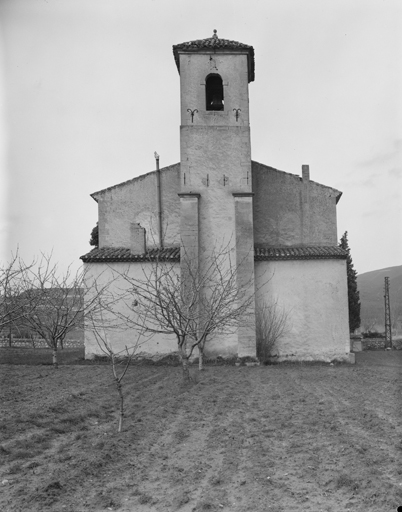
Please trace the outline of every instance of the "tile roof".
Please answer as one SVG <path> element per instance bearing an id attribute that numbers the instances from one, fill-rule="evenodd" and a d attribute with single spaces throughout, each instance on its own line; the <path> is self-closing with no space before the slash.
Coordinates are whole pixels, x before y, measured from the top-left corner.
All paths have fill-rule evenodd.
<path id="1" fill-rule="evenodd" d="M 180 74 L 180 69 L 179 52 L 195 52 L 205 50 L 247 50 L 248 54 L 249 82 L 254 81 L 255 73 L 254 48 L 249 45 L 235 41 L 219 38 L 215 29 L 213 36 L 209 38 L 181 43 L 173 46 L 173 52 L 175 60 L 179 72 Z"/>
<path id="2" fill-rule="evenodd" d="M 81 260 L 85 263 L 130 262 L 165 261 L 176 262 L 180 262 L 180 247 L 170 247 L 162 249 L 152 249 L 144 254 L 136 255 L 132 255 L 129 248 L 96 248 L 81 257 Z M 337 247 L 263 247 L 256 246 L 254 254 L 255 261 L 281 260 L 300 260 L 323 259 L 346 259 L 347 253 L 342 249 Z"/>
<path id="3" fill-rule="evenodd" d="M 161 250 L 159 249 L 152 249 L 146 253 L 133 255 L 129 248 L 103 247 L 105 248 L 96 248 L 79 258 L 85 263 L 100 262 L 98 263 L 107 262 L 138 262 L 157 261 L 155 260 L 163 261 L 180 262 L 180 247 L 175 247 L 165 248 Z"/>
<path id="4" fill-rule="evenodd" d="M 346 259 L 347 255 L 346 251 L 336 246 L 322 247 L 260 247 L 256 246 L 254 256 L 255 261 L 280 260 L 296 260 L 327 259 Z"/>

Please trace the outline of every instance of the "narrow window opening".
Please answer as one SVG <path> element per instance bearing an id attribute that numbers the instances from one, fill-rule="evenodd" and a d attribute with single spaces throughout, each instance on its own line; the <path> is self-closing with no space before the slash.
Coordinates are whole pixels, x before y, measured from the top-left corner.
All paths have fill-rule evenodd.
<path id="1" fill-rule="evenodd" d="M 222 78 L 216 74 L 212 74 L 207 77 L 206 82 L 206 111 L 220 111 L 224 110 L 224 102 L 223 85 Z"/>

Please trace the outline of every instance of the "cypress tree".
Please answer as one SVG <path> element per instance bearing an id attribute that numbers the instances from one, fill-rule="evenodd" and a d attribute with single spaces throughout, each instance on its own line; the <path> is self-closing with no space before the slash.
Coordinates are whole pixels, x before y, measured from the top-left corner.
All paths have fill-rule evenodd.
<path id="1" fill-rule="evenodd" d="M 359 294 L 357 287 L 357 272 L 354 268 L 347 236 L 347 230 L 340 240 L 339 246 L 347 252 L 347 274 L 348 296 L 349 318 L 349 329 L 352 334 L 361 325 L 360 310 L 361 306 Z"/>
<path id="2" fill-rule="evenodd" d="M 98 247 L 99 243 L 99 237 L 98 226 L 98 222 L 95 227 L 93 229 L 91 233 L 91 237 L 89 243 L 92 246 Z"/>

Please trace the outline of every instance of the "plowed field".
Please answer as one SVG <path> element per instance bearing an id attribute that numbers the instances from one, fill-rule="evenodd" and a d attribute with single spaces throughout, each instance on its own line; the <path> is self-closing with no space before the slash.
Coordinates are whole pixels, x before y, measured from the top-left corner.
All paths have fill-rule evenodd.
<path id="1" fill-rule="evenodd" d="M 402 450 L 401 397 L 402 352 L 358 353 L 357 365 L 284 365 L 255 367 L 207 366 L 204 372 L 191 369 L 196 381 L 188 387 L 182 386 L 180 367 L 131 366 L 123 382 L 127 413 L 122 434 L 117 433 L 117 394 L 108 365 L 65 365 L 56 370 L 49 366 L 1 365 L 0 484 L 0 511 L 65 511 L 70 512 L 110 510 L 144 512 L 202 511 L 265 512 L 311 511 L 315 512 L 366 511 L 381 512 L 394 511 L 402 502 Z"/>

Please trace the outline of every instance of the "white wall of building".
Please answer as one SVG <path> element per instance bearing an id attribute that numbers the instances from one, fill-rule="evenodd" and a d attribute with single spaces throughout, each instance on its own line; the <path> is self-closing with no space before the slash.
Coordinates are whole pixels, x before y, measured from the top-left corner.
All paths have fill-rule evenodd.
<path id="1" fill-rule="evenodd" d="M 102 336 L 106 335 L 115 353 L 124 353 L 126 345 L 129 350 L 136 346 L 136 353 L 146 356 L 158 354 L 168 354 L 177 351 L 177 344 L 175 336 L 157 333 L 150 336 L 150 333 L 141 334 L 140 329 L 119 320 L 119 329 L 108 329 L 104 331 L 100 329 Z M 143 263 L 91 263 L 85 264 L 88 284 L 95 279 L 100 287 L 111 281 L 110 292 L 117 298 L 122 292 L 128 288 L 128 282 L 121 276 L 126 273 L 132 279 L 142 280 L 151 274 L 155 264 L 150 262 Z M 98 343 L 90 325 L 86 321 L 85 338 L 85 358 L 89 359 L 97 355 L 105 355 Z M 133 318 L 133 314 L 122 300 L 115 307 L 115 311 L 123 315 L 129 315 Z M 180 272 L 179 264 L 167 263 L 171 272 Z M 105 311 L 105 326 L 110 317 Z"/>
<path id="2" fill-rule="evenodd" d="M 110 188 L 94 193 L 93 197 L 98 201 L 99 229 L 99 247 L 130 247 L 130 227 L 131 223 L 137 223 L 146 229 L 146 241 L 148 249 L 159 246 L 157 191 L 157 175 L 154 171 Z M 160 170 L 163 242 L 165 247 L 180 244 L 179 230 L 180 214 L 178 193 L 180 186 L 179 182 L 180 164 L 176 164 Z"/>
<path id="3" fill-rule="evenodd" d="M 279 342 L 276 350 L 279 360 L 285 359 L 304 360 L 320 360 L 343 359 L 348 360 L 350 348 L 346 270 L 346 260 L 328 259 L 322 260 L 262 261 L 256 263 L 255 269 L 257 294 L 256 299 L 257 307 L 263 300 L 277 301 L 279 306 L 287 312 L 289 317 L 286 333 Z"/>
<path id="4" fill-rule="evenodd" d="M 261 261 L 255 263 L 256 293 L 257 308 L 262 301 L 277 301 L 278 305 L 287 312 L 289 317 L 285 335 L 278 344 L 276 351 L 279 360 L 317 360 L 348 359 L 350 343 L 348 324 L 348 314 L 346 268 L 345 260 L 323 260 Z M 107 334 L 115 352 L 138 345 L 137 352 L 145 356 L 170 354 L 178 349 L 175 336 L 164 334 L 156 334 L 151 337 L 139 334 L 138 330 L 127 324 L 118 330 L 112 330 Z M 127 272 L 131 278 L 141 280 L 152 271 L 153 263 L 95 263 L 85 265 L 88 273 L 88 280 L 96 278 L 100 286 L 113 279 L 110 291 L 118 295 L 127 285 L 123 278 L 118 276 Z M 237 335 L 233 333 L 211 339 L 206 348 L 206 355 L 229 357 L 237 355 Z M 85 332 L 85 357 L 90 358 L 103 353 L 93 333 L 87 328 Z M 128 314 L 128 310 L 122 302 L 118 307 L 118 311 L 123 314 Z M 171 264 L 171 271 L 179 274 L 180 268 L 178 263 Z"/>

